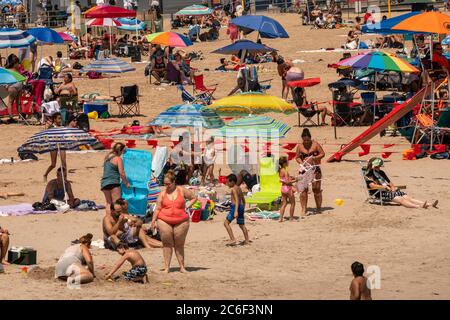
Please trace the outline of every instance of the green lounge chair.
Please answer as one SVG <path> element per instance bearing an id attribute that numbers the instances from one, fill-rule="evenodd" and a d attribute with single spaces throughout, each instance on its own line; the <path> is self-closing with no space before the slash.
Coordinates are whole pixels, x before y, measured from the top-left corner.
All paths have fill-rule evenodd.
<path id="1" fill-rule="evenodd" d="M 247 203 L 259 205 L 264 204 L 269 204 L 269 210 L 271 210 L 272 203 L 276 200 L 281 196 L 281 184 L 278 173 L 275 169 L 274 159 L 270 157 L 260 158 L 260 191 L 250 196 L 245 198 Z"/>

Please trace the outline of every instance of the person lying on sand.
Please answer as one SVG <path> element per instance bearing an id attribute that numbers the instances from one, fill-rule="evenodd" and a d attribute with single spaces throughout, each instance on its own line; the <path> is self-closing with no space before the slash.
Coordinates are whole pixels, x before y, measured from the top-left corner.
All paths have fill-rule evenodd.
<path id="1" fill-rule="evenodd" d="M 351 282 L 350 287 L 350 300 L 372 300 L 371 294 L 371 290 L 367 287 L 367 278 L 363 276 L 364 272 L 364 265 L 358 262 L 354 262 L 351 266 L 351 268 L 354 278 Z"/>
<path id="2" fill-rule="evenodd" d="M 106 280 L 112 280 L 112 277 L 117 270 L 127 261 L 133 266 L 128 272 L 124 272 L 124 276 L 125 280 L 129 281 L 138 282 L 144 283 L 144 279 L 148 283 L 147 267 L 145 262 L 143 258 L 138 251 L 133 249 L 129 249 L 127 245 L 121 242 L 117 246 L 117 252 L 122 256 L 117 262 L 113 268 L 106 276 Z"/>
<path id="3" fill-rule="evenodd" d="M 9 236 L 10 234 L 8 230 L 1 227 L 0 228 L 0 265 L 5 264 L 3 265 L 8 265 L 10 264 L 6 261 L 4 261 L 4 260 L 8 251 L 9 243 Z"/>

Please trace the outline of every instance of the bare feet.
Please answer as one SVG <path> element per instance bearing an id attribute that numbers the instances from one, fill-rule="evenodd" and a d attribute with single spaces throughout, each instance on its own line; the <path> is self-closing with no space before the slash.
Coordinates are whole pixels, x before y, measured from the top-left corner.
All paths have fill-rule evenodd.
<path id="1" fill-rule="evenodd" d="M 243 241 L 242 245 L 249 245 L 253 242 L 250 240 L 246 241 Z"/>
<path id="2" fill-rule="evenodd" d="M 282 219 L 281 217 L 279 221 L 280 223 L 284 221 L 283 217 Z"/>
<path id="3" fill-rule="evenodd" d="M 436 200 L 432 203 L 432 207 L 437 208 L 438 202 L 440 201 Z"/>
<path id="4" fill-rule="evenodd" d="M 5 265 L 10 265 L 10 263 L 5 260 L 2 262 L 0 262 L 0 264 Z"/>
<path id="5" fill-rule="evenodd" d="M 170 268 L 166 268 L 161 272 L 168 274 L 170 272 Z"/>
<path id="6" fill-rule="evenodd" d="M 180 267 L 180 272 L 183 273 L 188 273 L 188 272 L 184 267 Z"/>
<path id="7" fill-rule="evenodd" d="M 236 240 L 231 240 L 225 245 L 228 246 L 236 246 Z"/>

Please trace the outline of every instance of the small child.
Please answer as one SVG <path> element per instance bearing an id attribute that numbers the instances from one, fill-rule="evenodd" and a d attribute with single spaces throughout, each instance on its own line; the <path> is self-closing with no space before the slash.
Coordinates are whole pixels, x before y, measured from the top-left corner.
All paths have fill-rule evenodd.
<path id="1" fill-rule="evenodd" d="M 111 280 L 114 273 L 127 261 L 133 266 L 128 272 L 124 272 L 124 276 L 125 280 L 130 281 L 144 283 L 144 277 L 147 283 L 148 282 L 147 267 L 145 262 L 143 258 L 138 251 L 133 249 L 129 249 L 127 245 L 121 242 L 117 246 L 117 251 L 122 257 L 116 264 L 112 270 L 106 276 L 106 280 Z"/>
<path id="2" fill-rule="evenodd" d="M 245 226 L 245 219 L 244 215 L 245 209 L 245 199 L 243 193 L 241 189 L 237 184 L 237 176 L 234 174 L 230 174 L 227 178 L 227 185 L 231 190 L 231 199 L 232 203 L 229 214 L 227 216 L 224 222 L 224 225 L 230 237 L 230 241 L 228 245 L 232 246 L 236 245 L 236 240 L 234 236 L 233 232 L 229 224 L 235 219 L 242 231 L 245 239 L 244 244 L 250 244 L 247 228 Z"/>
<path id="3" fill-rule="evenodd" d="M 351 283 L 350 288 L 350 300 L 372 300 L 371 295 L 371 291 L 367 285 L 367 278 L 363 276 L 364 272 L 364 265 L 359 262 L 354 262 L 351 266 L 351 268 L 354 278 Z"/>
<path id="4" fill-rule="evenodd" d="M 295 205 L 295 200 L 294 191 L 295 187 L 292 185 L 297 181 L 291 177 L 288 172 L 288 158 L 284 156 L 279 158 L 279 173 L 280 181 L 282 184 L 281 188 L 282 200 L 282 204 L 280 210 L 280 218 L 279 222 L 283 222 L 284 218 L 284 213 L 289 202 L 290 205 L 290 218 L 287 220 L 293 221 L 294 217 Z"/>

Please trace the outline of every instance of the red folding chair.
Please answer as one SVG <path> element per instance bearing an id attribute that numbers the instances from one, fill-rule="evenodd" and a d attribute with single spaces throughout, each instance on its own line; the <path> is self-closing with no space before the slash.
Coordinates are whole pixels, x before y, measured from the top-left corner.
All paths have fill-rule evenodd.
<path id="1" fill-rule="evenodd" d="M 194 75 L 193 79 L 194 81 L 193 87 L 193 91 L 194 95 L 202 94 L 206 94 L 209 99 L 214 99 L 213 94 L 216 90 L 218 84 L 214 84 L 213 87 L 206 87 L 204 83 L 204 76 L 205 75 L 202 74 L 198 75 Z"/>
<path id="2" fill-rule="evenodd" d="M 298 115 L 298 126 L 304 126 L 309 123 L 314 126 L 319 126 L 319 113 L 320 113 L 317 109 L 317 103 L 308 103 L 306 100 L 306 105 L 300 105 L 302 106 L 297 105 Z M 307 87 L 311 87 L 320 84 L 320 78 L 306 78 L 308 79 L 297 80 L 288 82 L 288 86 L 292 88 L 301 88 L 303 89 Z M 307 119 L 302 123 L 301 120 L 301 116 L 303 116 Z M 311 118 L 317 115 L 317 123 Z"/>

